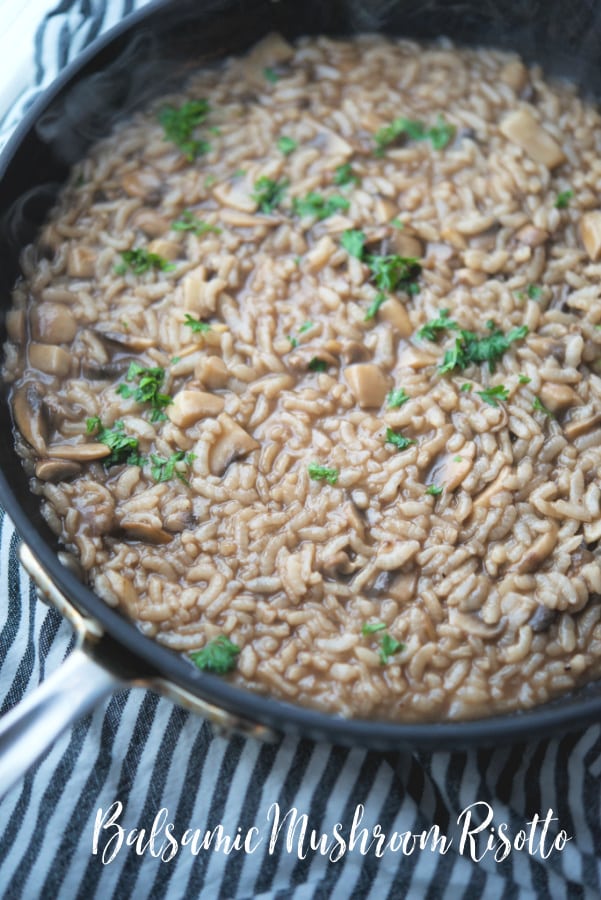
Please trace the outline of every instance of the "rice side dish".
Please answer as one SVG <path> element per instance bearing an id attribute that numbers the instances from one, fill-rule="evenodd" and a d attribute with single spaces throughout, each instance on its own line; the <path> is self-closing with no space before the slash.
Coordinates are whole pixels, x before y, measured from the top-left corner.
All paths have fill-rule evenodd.
<path id="1" fill-rule="evenodd" d="M 8 320 L 3 377 L 10 382 L 17 448 L 48 522 L 81 575 L 107 604 L 119 607 L 148 636 L 243 688 L 342 716 L 401 721 L 457 720 L 528 709 L 601 675 L 601 116 L 569 83 L 553 82 L 509 53 L 364 35 L 346 40 L 303 38 L 293 45 L 272 34 L 245 55 L 196 72 L 184 88 L 122 122 L 76 165 L 36 243 L 25 250 Z"/>

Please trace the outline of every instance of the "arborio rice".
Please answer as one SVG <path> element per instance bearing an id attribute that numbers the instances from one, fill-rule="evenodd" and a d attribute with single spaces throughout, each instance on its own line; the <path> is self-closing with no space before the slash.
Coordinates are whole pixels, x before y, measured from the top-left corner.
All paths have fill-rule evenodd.
<path id="1" fill-rule="evenodd" d="M 600 464 L 601 230 L 601 117 L 568 84 L 548 84 L 540 71 L 505 53 L 417 45 L 370 36 L 344 41 L 305 38 L 293 47 L 273 35 L 245 57 L 196 74 L 183 95 L 167 97 L 99 143 L 76 169 L 38 243 L 23 254 L 23 278 L 14 291 L 4 374 L 10 379 L 18 446 L 52 529 L 79 560 L 97 594 L 138 622 L 144 633 L 249 689 L 339 714 L 397 720 L 459 719 L 530 707 L 599 674 L 601 654 Z"/>

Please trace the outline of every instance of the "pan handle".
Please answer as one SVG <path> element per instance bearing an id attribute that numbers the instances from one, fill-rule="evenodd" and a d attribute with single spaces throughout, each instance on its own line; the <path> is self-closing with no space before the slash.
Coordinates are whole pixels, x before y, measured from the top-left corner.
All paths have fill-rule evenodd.
<path id="1" fill-rule="evenodd" d="M 63 664 L 18 705 L 0 719 L 0 799 L 47 750 L 63 731 L 89 712 L 99 703 L 115 691 L 126 686 L 118 677 L 99 665 L 82 648 L 76 648 L 67 658 Z"/>

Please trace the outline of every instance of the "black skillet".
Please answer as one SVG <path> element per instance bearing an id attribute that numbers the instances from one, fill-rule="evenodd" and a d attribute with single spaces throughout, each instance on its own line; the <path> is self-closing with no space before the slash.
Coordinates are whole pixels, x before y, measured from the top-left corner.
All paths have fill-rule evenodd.
<path id="1" fill-rule="evenodd" d="M 568 6 L 563 2 L 419 2 L 384 0 L 368 4 L 349 0 L 242 0 L 170 2 L 160 0 L 131 16 L 85 51 L 30 109 L 0 157 L 0 303 L 4 341 L 4 317 L 18 272 L 18 253 L 35 235 L 71 165 L 119 117 L 172 86 L 194 65 L 243 50 L 272 29 L 290 38 L 311 33 L 343 34 L 372 30 L 427 39 L 445 35 L 460 42 L 513 48 L 529 60 L 541 61 L 549 73 L 570 75 L 592 94 L 601 89 L 601 12 L 595 13 L 595 0 L 581 0 Z M 398 724 L 340 718 L 250 693 L 196 669 L 181 656 L 144 637 L 137 627 L 83 586 L 59 560 L 57 541 L 44 522 L 13 444 L 12 425 L 4 386 L 0 402 L 0 499 L 23 538 L 22 561 L 37 583 L 40 594 L 53 601 L 75 626 L 81 644 L 60 670 L 18 707 L 0 720 L 0 794 L 38 757 L 58 733 L 113 690 L 137 684 L 157 690 L 229 730 L 240 730 L 266 740 L 283 731 L 333 743 L 384 749 L 460 749 L 562 733 L 601 719 L 601 685 L 599 681 L 529 712 L 454 723 Z"/>

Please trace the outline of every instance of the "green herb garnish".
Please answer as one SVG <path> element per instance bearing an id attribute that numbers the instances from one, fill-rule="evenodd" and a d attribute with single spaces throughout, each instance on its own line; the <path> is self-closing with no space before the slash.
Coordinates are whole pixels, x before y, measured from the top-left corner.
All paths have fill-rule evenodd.
<path id="1" fill-rule="evenodd" d="M 293 198 L 293 210 L 300 218 L 309 217 L 319 220 L 323 220 L 339 211 L 347 211 L 350 205 L 349 201 L 345 198 L 339 195 L 333 195 L 326 198 L 316 192 L 311 192 L 303 198 Z"/>
<path id="2" fill-rule="evenodd" d="M 271 67 L 265 67 L 263 70 L 263 74 L 266 80 L 272 83 L 276 83 L 279 81 L 280 77 L 275 70 Z"/>
<path id="3" fill-rule="evenodd" d="M 211 109 L 206 99 L 188 101 L 178 108 L 171 106 L 167 106 L 161 110 L 158 117 L 160 123 L 164 130 L 165 138 L 173 142 L 184 154 L 188 161 L 192 161 L 202 154 L 206 153 L 210 148 L 210 144 L 206 141 L 193 138 L 194 131 L 206 118 Z"/>
<path id="4" fill-rule="evenodd" d="M 506 401 L 509 396 L 509 390 L 503 385 L 498 385 L 484 390 L 475 392 L 483 399 L 481 400 L 494 407 L 498 407 L 498 400 Z"/>
<path id="5" fill-rule="evenodd" d="M 462 456 L 458 454 L 453 459 L 454 461 L 458 463 L 463 461 L 463 457 Z"/>
<path id="6" fill-rule="evenodd" d="M 200 651 L 190 654 L 190 659 L 199 669 L 221 675 L 226 674 L 234 669 L 236 665 L 236 658 L 240 652 L 240 648 L 232 642 L 224 635 L 219 635 L 218 637 L 208 642 Z"/>
<path id="7" fill-rule="evenodd" d="M 184 210 L 178 219 L 172 223 L 171 228 L 176 231 L 189 231 L 198 236 L 208 233 L 222 234 L 222 230 L 218 227 L 197 218 L 188 210 Z"/>
<path id="8" fill-rule="evenodd" d="M 148 403 L 152 406 L 151 422 L 163 421 L 166 417 L 162 409 L 173 402 L 169 396 L 161 393 L 160 389 L 163 383 L 165 375 L 164 369 L 159 367 L 146 368 L 141 366 L 136 362 L 131 362 L 126 377 L 127 382 L 138 380 L 138 386 L 133 388 L 123 383 L 117 387 L 117 393 L 126 398 L 133 397 L 137 403 Z"/>
<path id="9" fill-rule="evenodd" d="M 86 420 L 86 430 L 88 434 L 94 433 L 97 441 L 106 445 L 111 449 L 111 454 L 103 460 L 103 464 L 107 467 L 120 464 L 142 465 L 143 460 L 138 451 L 139 443 L 138 438 L 124 433 L 124 423 L 117 420 L 111 428 L 105 428 L 97 415 Z"/>
<path id="10" fill-rule="evenodd" d="M 328 365 L 326 361 L 321 359 L 317 357 L 313 357 L 308 365 L 308 370 L 318 372 L 323 372 L 327 371 Z"/>
<path id="11" fill-rule="evenodd" d="M 539 300 L 542 295 L 542 288 L 535 284 L 529 284 L 527 287 L 527 295 L 530 299 L 535 300 Z"/>
<path id="12" fill-rule="evenodd" d="M 386 632 L 381 638 L 379 654 L 381 664 L 385 665 L 388 663 L 390 656 L 405 649 L 405 645 L 394 638 Z"/>
<path id="13" fill-rule="evenodd" d="M 463 370 L 476 363 L 488 362 L 490 373 L 494 372 L 496 364 L 513 342 L 523 339 L 528 333 L 528 329 L 526 325 L 514 328 L 506 335 L 491 320 L 487 324 L 490 334 L 481 338 L 472 332 L 463 330 L 460 331 L 461 337 L 456 339 L 453 347 L 446 351 L 442 366 L 438 369 L 442 373 L 450 372 L 457 369 Z"/>
<path id="14" fill-rule="evenodd" d="M 300 326 L 298 330 L 300 334 L 304 333 L 312 328 L 314 324 L 312 321 L 306 321 Z"/>
<path id="15" fill-rule="evenodd" d="M 359 178 L 353 171 L 351 163 L 346 163 L 336 167 L 333 179 L 333 183 L 339 186 L 347 185 L 352 183 L 357 184 L 360 182 Z"/>
<path id="16" fill-rule="evenodd" d="M 405 227 L 405 223 L 402 221 L 397 217 L 396 217 L 391 220 L 390 225 L 398 229 L 402 229 Z"/>
<path id="17" fill-rule="evenodd" d="M 421 265 L 416 258 L 404 257 L 397 255 L 370 254 L 365 252 L 365 245 L 366 237 L 364 232 L 357 230 L 346 230 L 341 237 L 341 244 L 348 253 L 368 265 L 371 271 L 371 279 L 380 291 L 391 292 L 400 289 L 412 294 L 420 290 L 414 280 L 421 271 Z"/>
<path id="18" fill-rule="evenodd" d="M 406 393 L 404 388 L 399 388 L 391 391 L 387 396 L 387 406 L 390 408 L 399 408 L 411 398 Z"/>
<path id="19" fill-rule="evenodd" d="M 183 324 L 191 328 L 193 333 L 205 333 L 211 330 L 211 326 L 207 323 L 195 318 L 190 314 L 186 313 Z"/>
<path id="20" fill-rule="evenodd" d="M 188 483 L 182 472 L 177 467 L 178 464 L 183 462 L 186 466 L 190 466 L 196 457 L 194 453 L 179 451 L 172 453 L 168 459 L 155 454 L 151 454 L 151 475 L 156 482 L 165 482 L 171 479 L 174 475 L 179 479 L 186 484 Z"/>
<path id="21" fill-rule="evenodd" d="M 393 444 L 397 449 L 398 451 L 402 451 L 415 444 L 416 441 L 408 438 L 388 427 L 386 433 L 385 442 Z"/>
<path id="22" fill-rule="evenodd" d="M 210 188 L 216 183 L 217 179 L 215 175 L 210 173 L 205 176 L 203 184 L 205 188 Z"/>
<path id="23" fill-rule="evenodd" d="M 344 231 L 341 237 L 341 246 L 352 256 L 360 260 L 363 260 L 366 237 L 363 231 L 358 230 L 348 230 Z"/>
<path id="24" fill-rule="evenodd" d="M 298 146 L 298 142 L 288 136 L 282 135 L 277 141 L 277 147 L 283 155 L 287 156 L 293 152 Z"/>
<path id="25" fill-rule="evenodd" d="M 460 390 L 461 392 L 465 392 L 467 393 L 471 392 L 473 387 L 472 383 L 465 383 L 461 385 Z"/>
<path id="26" fill-rule="evenodd" d="M 386 629 L 386 624 L 381 622 L 374 623 L 367 623 L 363 624 L 361 631 L 362 635 L 367 636 L 378 632 Z"/>
<path id="27" fill-rule="evenodd" d="M 428 128 L 421 121 L 408 119 L 404 117 L 400 117 L 378 131 L 374 137 L 376 144 L 376 155 L 383 155 L 386 148 L 401 136 L 406 136 L 409 140 L 420 141 L 429 140 L 435 150 L 442 150 L 449 144 L 455 133 L 455 127 L 445 121 L 443 117 L 439 115 L 436 124 Z"/>
<path id="28" fill-rule="evenodd" d="M 288 179 L 283 179 L 280 181 L 275 181 L 265 176 L 263 176 L 255 182 L 252 198 L 258 205 L 261 212 L 269 214 L 281 203 L 289 183 Z"/>
<path id="29" fill-rule="evenodd" d="M 287 339 L 290 343 L 292 349 L 298 347 L 299 342 L 297 338 L 293 336 L 289 335 L 288 334 Z"/>
<path id="30" fill-rule="evenodd" d="M 439 311 L 439 317 L 430 321 L 420 328 L 417 333 L 418 338 L 432 341 L 436 341 L 440 332 L 447 330 L 458 330 L 460 326 L 454 321 L 449 319 L 450 310 L 443 309 Z"/>
<path id="31" fill-rule="evenodd" d="M 382 292 L 378 292 L 372 302 L 368 308 L 364 317 L 364 321 L 368 321 L 374 319 L 383 303 L 387 300 L 386 294 Z"/>
<path id="32" fill-rule="evenodd" d="M 571 199 L 573 198 L 574 194 L 573 190 L 569 189 L 558 193 L 555 203 L 555 208 L 559 209 L 563 209 L 567 208 Z"/>
<path id="33" fill-rule="evenodd" d="M 328 468 L 315 463 L 308 464 L 308 473 L 311 479 L 316 480 L 325 480 L 331 485 L 335 485 L 338 479 L 339 474 L 339 470 L 334 468 Z"/>
<path id="34" fill-rule="evenodd" d="M 518 379 L 520 384 L 528 384 L 531 382 L 531 378 L 522 374 L 520 374 Z"/>
<path id="35" fill-rule="evenodd" d="M 143 248 L 137 248 L 121 253 L 123 263 L 115 268 L 118 274 L 124 274 L 128 268 L 136 275 L 141 275 L 153 269 L 164 271 L 171 271 L 175 269 L 175 265 L 157 254 L 149 252 Z"/>
<path id="36" fill-rule="evenodd" d="M 538 397 L 534 397 L 532 404 L 532 409 L 542 412 L 546 416 L 553 419 L 556 418 L 554 414 L 550 409 L 546 407 Z"/>
<path id="37" fill-rule="evenodd" d="M 443 493 L 443 487 L 431 484 L 426 487 L 425 492 L 426 494 L 434 496 L 438 496 Z"/>

